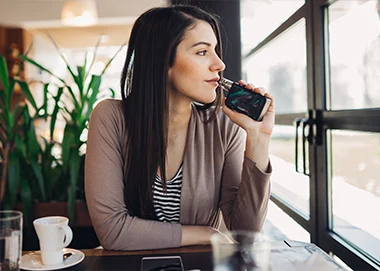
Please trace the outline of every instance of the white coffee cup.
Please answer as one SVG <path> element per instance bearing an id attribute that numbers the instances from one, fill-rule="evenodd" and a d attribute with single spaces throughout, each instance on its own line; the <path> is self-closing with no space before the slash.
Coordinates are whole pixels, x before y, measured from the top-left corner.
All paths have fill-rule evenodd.
<path id="1" fill-rule="evenodd" d="M 69 245 L 72 240 L 73 234 L 71 229 L 68 225 L 69 219 L 65 217 L 59 216 L 50 216 L 48 217 L 44 217 L 34 220 L 33 224 L 37 234 L 39 241 L 41 253 L 41 257 L 43 265 L 55 265 L 59 264 L 63 262 L 63 249 Z"/>

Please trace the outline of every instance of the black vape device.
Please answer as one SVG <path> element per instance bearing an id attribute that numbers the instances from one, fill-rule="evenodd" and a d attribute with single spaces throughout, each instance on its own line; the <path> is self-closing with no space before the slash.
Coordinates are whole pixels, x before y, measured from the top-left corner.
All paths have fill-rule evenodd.
<path id="1" fill-rule="evenodd" d="M 267 111 L 271 101 L 270 99 L 260 94 L 248 89 L 241 85 L 225 78 L 221 78 L 219 81 L 220 86 L 221 86 L 228 91 L 226 99 L 226 105 L 231 109 L 237 112 L 242 113 L 250 117 L 255 120 L 260 121 L 262 120 Z"/>

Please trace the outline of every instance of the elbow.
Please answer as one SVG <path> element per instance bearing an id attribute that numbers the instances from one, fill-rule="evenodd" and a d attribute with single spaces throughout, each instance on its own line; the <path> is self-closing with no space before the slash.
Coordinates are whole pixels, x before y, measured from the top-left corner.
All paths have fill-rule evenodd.
<path id="1" fill-rule="evenodd" d="M 120 223 L 118 223 L 113 219 L 93 219 L 93 226 L 98 238 L 101 245 L 105 250 L 128 250 L 128 238 L 121 238 L 126 234 L 123 234 L 123 225 L 125 224 L 120 222 L 124 216 L 120 216 L 122 217 L 116 220 Z M 99 216 L 96 217 L 99 218 Z"/>
<path id="2" fill-rule="evenodd" d="M 261 231 L 263 227 L 264 223 L 266 219 L 268 208 L 268 201 L 263 201 L 261 205 L 257 207 L 256 214 L 252 227 L 253 229 L 251 230 L 256 231 Z"/>
<path id="3" fill-rule="evenodd" d="M 110 242 L 107 238 L 103 238 L 105 239 L 99 240 L 102 247 L 106 250 L 121 250 L 123 249 L 119 247 L 115 242 Z"/>
<path id="4" fill-rule="evenodd" d="M 254 208 L 248 209 L 250 208 L 243 208 L 243 211 L 238 212 L 234 214 L 233 218 L 230 220 L 228 224 L 226 223 L 227 228 L 230 230 L 236 230 L 257 231 L 261 231 L 263 227 L 264 223 L 266 219 L 268 208 L 268 201 L 263 201 L 256 205 L 255 204 Z"/>
<path id="5" fill-rule="evenodd" d="M 104 232 L 102 232 L 102 229 L 98 229 L 96 230 L 98 237 L 99 241 L 102 247 L 106 250 L 122 250 L 122 249 L 118 243 L 118 242 L 117 238 L 114 238 L 112 232 L 112 231 L 107 234 Z"/>
<path id="6" fill-rule="evenodd" d="M 99 225 L 95 229 L 98 236 L 99 241 L 102 247 L 106 250 L 117 251 L 124 250 L 128 251 L 129 250 L 136 250 L 139 248 L 139 244 L 137 240 L 133 237 L 133 233 L 126 233 L 125 228 L 120 225 L 116 224 L 117 225 L 111 224 L 113 225 L 102 224 L 104 225 Z"/>
<path id="7" fill-rule="evenodd" d="M 100 243 L 103 248 L 103 249 L 112 251 L 129 250 L 134 250 L 137 248 L 129 243 L 128 240 L 123 240 L 125 241 L 121 242 L 121 238 L 113 238 L 112 236 L 108 235 L 103 235 L 103 236 L 99 238 Z"/>

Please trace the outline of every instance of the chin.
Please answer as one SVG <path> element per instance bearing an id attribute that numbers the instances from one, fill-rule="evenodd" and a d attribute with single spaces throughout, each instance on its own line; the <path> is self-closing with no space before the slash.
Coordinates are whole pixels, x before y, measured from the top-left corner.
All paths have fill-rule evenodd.
<path id="1" fill-rule="evenodd" d="M 204 105 L 209 104 L 210 104 L 214 102 L 214 100 L 210 101 L 201 101 L 197 102 L 199 101 L 196 102 Z"/>
<path id="2" fill-rule="evenodd" d="M 198 99 L 197 102 L 204 104 L 209 104 L 215 101 L 216 97 L 216 95 L 213 95 L 215 96 L 209 98 L 203 97 L 203 99 Z"/>

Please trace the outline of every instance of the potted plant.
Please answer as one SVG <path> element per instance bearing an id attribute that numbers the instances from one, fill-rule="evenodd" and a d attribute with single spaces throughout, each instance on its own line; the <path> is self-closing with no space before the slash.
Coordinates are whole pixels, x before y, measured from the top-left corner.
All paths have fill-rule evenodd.
<path id="1" fill-rule="evenodd" d="M 66 78 L 61 78 L 31 58 L 26 55 L 20 55 L 20 59 L 29 63 L 57 79 L 60 83 L 43 82 L 43 101 L 38 102 L 43 104 L 38 106 L 29 88 L 30 84 L 19 78 L 8 78 L 5 58 L 1 58 L 0 65 L 0 83 L 4 87 L 0 87 L 0 166 L 1 170 L 0 189 L 0 200 L 1 208 L 12 209 L 19 209 L 24 212 L 26 228 L 32 228 L 31 220 L 37 217 L 49 215 L 62 215 L 69 216 L 71 223 L 84 221 L 86 226 L 91 225 L 84 199 L 83 181 L 84 177 L 84 162 L 85 152 L 79 150 L 86 144 L 86 137 L 82 137 L 87 128 L 89 119 L 95 103 L 98 99 L 102 76 L 113 60 L 123 47 L 124 43 L 108 62 L 100 74 L 90 74 L 94 61 L 87 63 L 87 52 L 83 65 L 71 68 L 53 39 L 49 36 L 66 65 L 68 72 L 74 82 L 72 85 Z M 49 135 L 39 143 L 40 136 L 36 134 L 35 120 L 42 118 L 50 123 Z M 66 123 L 62 141 L 58 142 L 54 140 L 56 121 L 59 114 L 63 114 Z M 32 245 L 23 245 L 28 249 L 38 249 L 38 241 L 33 231 L 30 231 L 26 239 L 32 239 Z M 22 89 L 23 99 L 14 101 L 12 106 L 12 95 L 16 86 Z M 84 229 L 79 235 L 89 233 L 96 237 L 91 226 L 92 230 Z M 53 154 L 52 150 L 57 147 L 61 148 L 61 153 L 57 155 Z M 84 215 L 80 214 L 75 215 L 76 210 L 84 210 Z M 62 96 L 70 97 L 69 101 L 63 101 Z M 95 56 L 99 45 L 99 40 L 94 51 Z M 53 100 L 53 108 L 48 106 Z M 54 209 L 49 208 L 53 203 Z M 115 93 L 111 91 L 111 97 Z M 26 99 L 28 103 L 22 101 Z M 54 91 L 50 90 L 55 87 Z"/>
<path id="2" fill-rule="evenodd" d="M 41 114 L 42 109 L 46 107 L 46 100 L 44 100 L 42 105 L 38 107 L 32 95 L 28 85 L 24 80 L 19 77 L 9 78 L 8 73 L 8 69 L 5 58 L 0 55 L 0 155 L 1 167 L 0 192 L 0 201 L 1 209 L 9 209 L 13 208 L 18 200 L 22 202 L 26 210 L 30 210 L 32 202 L 32 182 L 39 188 L 37 190 L 44 192 L 43 170 L 40 166 L 40 154 L 49 151 L 47 147 L 44 152 L 38 143 L 35 132 L 33 121 L 38 118 L 45 118 L 47 113 Z M 26 221 L 30 221 L 31 216 L 30 211 L 24 214 Z M 33 107 L 35 114 L 30 114 L 29 105 Z M 16 95 L 17 88 L 21 91 L 21 95 Z M 46 197 L 45 193 L 41 193 L 42 198 Z M 25 99 L 30 103 L 25 103 Z M 52 124 L 54 127 L 54 120 Z"/>
<path id="3" fill-rule="evenodd" d="M 67 71 L 74 83 L 70 84 L 68 79 L 59 77 L 51 71 L 31 58 L 25 55 L 20 55 L 20 58 L 36 67 L 42 71 L 47 73 L 59 81 L 57 94 L 64 94 L 70 98 L 68 101 L 59 100 L 59 97 L 55 96 L 56 105 L 54 110 L 58 111 L 63 114 L 66 122 L 63 135 L 63 139 L 60 145 L 62 150 L 59 159 L 59 163 L 61 170 L 60 183 L 64 185 L 66 189 L 61 189 L 64 193 L 64 197 L 59 200 L 66 200 L 68 205 L 67 209 L 70 221 L 75 221 L 75 205 L 76 199 L 84 199 L 84 162 L 85 152 L 81 151 L 87 140 L 84 134 L 88 127 L 88 122 L 95 103 L 99 98 L 99 94 L 102 77 L 105 72 L 111 63 L 124 46 L 125 42 L 107 63 L 100 74 L 92 74 L 92 68 L 94 64 L 96 54 L 100 43 L 100 38 L 95 46 L 93 61 L 88 65 L 87 60 L 88 58 L 86 53 L 83 64 L 75 67 L 71 67 L 60 49 L 50 35 L 47 34 L 62 59 L 65 63 Z M 54 131 L 51 123 L 52 128 L 50 132 L 52 137 Z M 112 88 L 110 97 L 115 95 Z M 50 81 L 46 83 L 52 85 Z"/>

